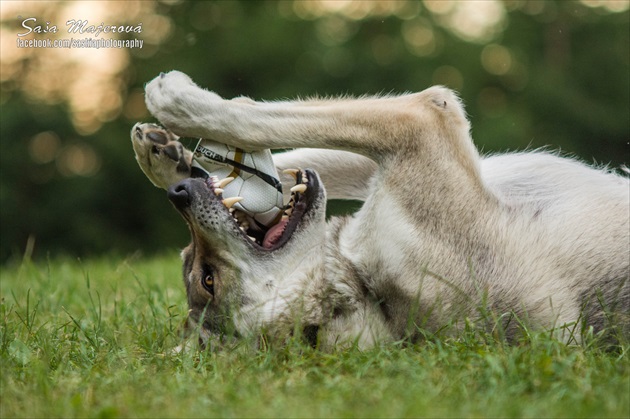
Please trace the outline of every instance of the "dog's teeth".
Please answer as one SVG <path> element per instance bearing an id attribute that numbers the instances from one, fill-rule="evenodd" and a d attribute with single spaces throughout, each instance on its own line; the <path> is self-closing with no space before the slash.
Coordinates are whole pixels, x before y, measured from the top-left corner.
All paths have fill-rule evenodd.
<path id="1" fill-rule="evenodd" d="M 214 191 L 215 195 L 219 196 L 220 195 L 224 192 L 224 190 L 220 188 L 215 188 Z"/>
<path id="2" fill-rule="evenodd" d="M 214 175 L 210 176 L 210 178 L 211 182 L 215 183 L 219 182 L 219 180 L 217 176 L 215 175 Z"/>
<path id="3" fill-rule="evenodd" d="M 285 214 L 281 217 L 281 221 L 285 221 L 289 219 L 289 215 L 291 214 L 286 214 L 286 211 Z"/>
<path id="4" fill-rule="evenodd" d="M 290 216 L 292 214 L 293 208 L 294 207 L 290 207 L 286 209 L 284 213 L 288 216 Z"/>
<path id="5" fill-rule="evenodd" d="M 234 215 L 235 211 L 235 209 L 233 208 L 229 208 L 229 213 L 233 215 Z"/>
<path id="6" fill-rule="evenodd" d="M 253 242 L 256 242 L 256 238 L 253 237 L 248 235 L 247 237 Z"/>
<path id="7" fill-rule="evenodd" d="M 304 183 L 304 184 L 308 183 L 308 177 L 306 172 L 304 171 L 300 172 L 302 173 L 302 183 Z"/>
<path id="8" fill-rule="evenodd" d="M 241 197 L 233 197 L 222 200 L 222 202 L 227 208 L 231 208 L 234 204 L 243 200 L 245 198 Z"/>
<path id="9" fill-rule="evenodd" d="M 292 192 L 296 192 L 303 193 L 306 191 L 307 187 L 307 185 L 302 183 L 294 186 L 289 190 Z"/>
<path id="10" fill-rule="evenodd" d="M 217 187 L 220 188 L 225 188 L 230 182 L 234 180 L 234 177 L 228 177 L 218 181 Z"/>
<path id="11" fill-rule="evenodd" d="M 286 169 L 282 171 L 284 172 L 283 173 L 291 176 L 295 179 L 297 179 L 297 174 L 299 171 L 299 169 Z"/>

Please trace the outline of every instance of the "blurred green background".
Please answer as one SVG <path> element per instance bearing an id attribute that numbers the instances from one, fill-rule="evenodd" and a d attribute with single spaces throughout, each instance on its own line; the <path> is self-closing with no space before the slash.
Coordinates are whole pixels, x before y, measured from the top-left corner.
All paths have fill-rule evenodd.
<path id="1" fill-rule="evenodd" d="M 123 255 L 139 251 L 145 254 L 185 246 L 189 232 L 161 191 L 153 187 L 136 166 L 128 134 L 134 122 L 153 120 L 144 107 L 142 86 L 162 71 L 176 69 L 188 73 L 196 82 L 228 98 L 241 95 L 268 100 L 319 95 L 360 94 L 419 91 L 433 84 L 444 84 L 460 92 L 471 120 L 475 142 L 484 153 L 547 146 L 584 159 L 617 166 L 630 163 L 630 88 L 629 1 L 623 0 L 544 1 L 509 0 L 459 1 L 207 1 L 113 1 L 0 1 L 1 33 L 0 262 L 23 257 L 43 258 L 60 254 L 83 256 L 114 252 Z M 43 28 L 21 38 L 30 39 L 108 38 L 144 40 L 142 49 L 95 49 L 17 48 L 18 34 L 26 32 L 21 21 L 31 17 Z M 68 34 L 66 23 L 68 19 L 87 20 L 90 25 L 142 25 L 142 33 Z"/>

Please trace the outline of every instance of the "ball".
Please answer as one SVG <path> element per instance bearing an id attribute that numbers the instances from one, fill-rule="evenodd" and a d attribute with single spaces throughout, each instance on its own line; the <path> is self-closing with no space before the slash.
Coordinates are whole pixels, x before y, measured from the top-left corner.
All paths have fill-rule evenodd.
<path id="1" fill-rule="evenodd" d="M 242 149 L 202 138 L 198 143 L 194 151 L 192 166 L 194 170 L 201 169 L 210 176 L 216 176 L 220 179 L 234 176 L 234 180 L 225 186 L 222 194 L 224 198 L 237 197 L 244 198 L 232 207 L 246 214 L 250 222 L 249 227 L 255 230 L 265 230 L 274 225 L 280 220 L 283 210 L 283 199 L 282 188 L 270 149 L 248 152 Z"/>

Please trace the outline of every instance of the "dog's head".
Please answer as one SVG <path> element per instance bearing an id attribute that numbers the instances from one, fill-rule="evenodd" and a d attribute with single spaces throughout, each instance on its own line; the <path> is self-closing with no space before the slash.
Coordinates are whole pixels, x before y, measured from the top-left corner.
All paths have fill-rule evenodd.
<path id="1" fill-rule="evenodd" d="M 241 224 L 243 218 L 230 205 L 230 200 L 224 200 L 217 188 L 222 185 L 216 178 L 191 177 L 173 185 L 168 189 L 168 197 L 187 223 L 192 234 L 192 243 L 182 251 L 184 281 L 189 303 L 189 327 L 199 330 L 202 344 L 212 335 L 236 335 L 254 332 L 288 315 L 292 301 L 300 298 L 300 294 L 321 268 L 324 254 L 326 193 L 317 173 L 309 169 L 296 171 L 297 191 L 293 192 L 282 221 L 267 232 L 249 230 Z"/>

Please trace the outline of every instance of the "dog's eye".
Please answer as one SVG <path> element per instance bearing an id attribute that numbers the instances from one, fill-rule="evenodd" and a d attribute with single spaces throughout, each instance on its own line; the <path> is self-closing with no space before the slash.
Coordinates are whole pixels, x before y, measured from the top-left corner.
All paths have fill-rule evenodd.
<path id="1" fill-rule="evenodd" d="M 201 279 L 202 286 L 212 295 L 214 295 L 214 272 L 211 268 L 207 267 L 204 267 Z"/>

